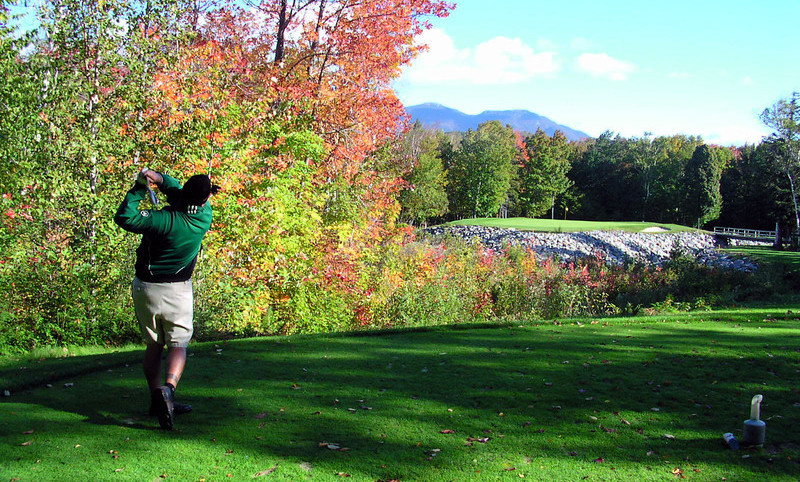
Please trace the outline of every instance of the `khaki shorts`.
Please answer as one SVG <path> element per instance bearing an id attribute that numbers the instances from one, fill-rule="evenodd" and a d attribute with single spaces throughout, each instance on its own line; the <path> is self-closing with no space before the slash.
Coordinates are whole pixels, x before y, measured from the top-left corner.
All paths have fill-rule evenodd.
<path id="1" fill-rule="evenodd" d="M 193 290 L 191 280 L 181 282 L 159 283 L 144 282 L 135 277 L 132 284 L 132 295 L 136 316 L 144 339 L 147 344 L 166 345 L 170 347 L 187 347 L 193 333 Z"/>

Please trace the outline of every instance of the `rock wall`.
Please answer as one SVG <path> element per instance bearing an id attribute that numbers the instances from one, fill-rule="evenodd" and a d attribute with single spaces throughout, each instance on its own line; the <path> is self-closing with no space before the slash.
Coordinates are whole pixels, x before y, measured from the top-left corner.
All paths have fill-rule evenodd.
<path id="1" fill-rule="evenodd" d="M 565 262 L 600 254 L 611 264 L 622 264 L 628 262 L 640 262 L 658 266 L 667 261 L 673 248 L 678 248 L 705 264 L 747 271 L 754 271 L 758 266 L 748 259 L 724 255 L 716 249 L 723 244 L 712 234 L 693 232 L 657 233 L 631 233 L 619 231 L 600 231 L 569 233 L 539 233 L 509 229 L 478 226 L 435 226 L 422 230 L 430 236 L 452 236 L 470 241 L 479 242 L 487 247 L 498 250 L 510 245 L 525 247 L 531 249 L 542 258 L 556 256 Z"/>

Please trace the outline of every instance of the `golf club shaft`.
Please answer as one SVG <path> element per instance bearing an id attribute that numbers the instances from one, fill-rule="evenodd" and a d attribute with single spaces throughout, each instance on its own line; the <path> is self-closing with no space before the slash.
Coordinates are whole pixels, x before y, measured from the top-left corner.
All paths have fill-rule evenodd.
<path id="1" fill-rule="evenodd" d="M 153 205 L 158 205 L 159 203 L 157 198 L 153 190 L 148 186 L 147 185 L 147 190 L 151 201 Z"/>

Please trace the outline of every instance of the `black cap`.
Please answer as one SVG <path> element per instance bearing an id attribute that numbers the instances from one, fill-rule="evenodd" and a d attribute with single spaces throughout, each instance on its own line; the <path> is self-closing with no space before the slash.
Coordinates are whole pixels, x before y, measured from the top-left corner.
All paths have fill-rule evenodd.
<path id="1" fill-rule="evenodd" d="M 188 205 L 194 205 L 199 206 L 205 203 L 212 192 L 212 186 L 210 178 L 206 175 L 202 174 L 198 174 L 189 178 L 182 188 L 184 199 Z"/>

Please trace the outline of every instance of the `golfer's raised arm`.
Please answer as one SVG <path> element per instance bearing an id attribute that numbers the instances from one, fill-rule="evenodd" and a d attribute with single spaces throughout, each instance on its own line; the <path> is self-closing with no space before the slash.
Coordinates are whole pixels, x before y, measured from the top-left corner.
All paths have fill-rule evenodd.
<path id="1" fill-rule="evenodd" d="M 167 196 L 167 203 L 172 204 L 178 203 L 182 201 L 182 192 L 181 194 L 182 187 L 181 183 L 176 179 L 166 174 L 161 173 L 162 182 L 158 184 L 159 191 Z"/>
<path id="2" fill-rule="evenodd" d="M 127 192 L 114 217 L 115 223 L 126 231 L 141 234 L 150 232 L 161 233 L 167 232 L 169 227 L 165 216 L 158 210 L 150 210 L 140 211 L 138 208 L 140 202 L 146 198 L 147 194 L 147 187 L 139 183 L 135 183 L 135 185 Z"/>

